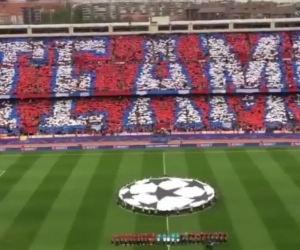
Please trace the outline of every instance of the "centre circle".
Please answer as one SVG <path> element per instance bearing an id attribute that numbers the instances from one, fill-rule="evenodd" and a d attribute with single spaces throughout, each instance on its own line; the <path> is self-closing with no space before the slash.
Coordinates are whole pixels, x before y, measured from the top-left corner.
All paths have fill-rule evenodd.
<path id="1" fill-rule="evenodd" d="M 172 177 L 151 177 L 130 183 L 121 188 L 118 193 L 117 203 L 122 207 L 134 212 L 152 215 L 180 215 L 184 213 L 193 213 L 207 208 L 213 205 L 216 199 L 216 194 L 214 189 L 208 184 L 195 179 Z"/>

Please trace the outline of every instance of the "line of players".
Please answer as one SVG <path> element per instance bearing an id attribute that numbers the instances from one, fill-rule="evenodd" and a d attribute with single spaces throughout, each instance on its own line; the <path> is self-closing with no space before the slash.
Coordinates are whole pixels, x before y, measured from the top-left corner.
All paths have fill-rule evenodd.
<path id="1" fill-rule="evenodd" d="M 126 246 L 139 245 L 174 245 L 181 244 L 179 245 L 199 244 L 203 244 L 207 245 L 208 244 L 212 245 L 217 244 L 226 243 L 228 238 L 228 234 L 219 232 L 221 233 L 185 233 L 181 234 L 177 233 L 167 234 L 157 234 L 151 233 L 137 234 L 133 234 L 117 235 L 112 237 L 111 242 L 114 245 Z"/>
<path id="2" fill-rule="evenodd" d="M 222 243 L 226 243 L 228 239 L 228 234 L 226 233 L 221 232 L 218 232 L 214 233 L 185 233 L 180 235 L 180 242 L 184 244 L 206 244 L 208 241 L 220 244 Z"/>
<path id="3" fill-rule="evenodd" d="M 156 241 L 156 235 L 153 233 L 143 233 L 141 234 L 126 234 L 113 236 L 111 239 L 111 243 L 114 245 L 120 246 L 124 246 L 129 245 L 127 246 L 136 245 L 154 245 Z"/>

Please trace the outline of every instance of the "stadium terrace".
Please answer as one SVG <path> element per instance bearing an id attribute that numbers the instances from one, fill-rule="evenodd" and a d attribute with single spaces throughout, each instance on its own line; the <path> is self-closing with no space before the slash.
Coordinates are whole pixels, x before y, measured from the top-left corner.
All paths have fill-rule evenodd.
<path id="1" fill-rule="evenodd" d="M 211 24 L 226 23 L 230 28 L 219 34 L 210 29 L 208 33 L 193 33 L 185 34 L 170 30 L 164 34 L 156 34 L 149 30 L 142 35 L 130 32 L 126 35 L 93 33 L 75 34 L 76 25 L 43 26 L 47 30 L 53 28 L 67 28 L 67 38 L 56 33 L 35 33 L 41 26 L 10 26 L 10 29 L 26 29 L 28 34 L 17 37 L 1 39 L 0 48 L 1 53 L 0 116 L 1 133 L 12 135 L 42 133 L 85 133 L 89 131 L 104 133 L 137 132 L 150 132 L 160 127 L 169 128 L 179 131 L 224 130 L 248 129 L 253 130 L 291 129 L 299 126 L 299 104 L 300 48 L 300 32 L 277 27 L 278 23 L 296 23 L 299 19 L 265 20 L 204 21 Z M 267 31 L 255 32 L 232 30 L 236 23 L 268 23 L 272 28 Z M 195 21 L 186 24 L 194 27 L 202 22 Z M 113 28 L 122 24 L 106 24 Z M 147 23 L 149 27 L 160 24 Z M 78 26 L 89 28 L 92 24 Z M 3 26 L 0 30 L 6 30 L 8 26 Z M 38 37 L 29 38 L 32 33 Z M 130 23 L 121 26 L 131 27 Z"/>

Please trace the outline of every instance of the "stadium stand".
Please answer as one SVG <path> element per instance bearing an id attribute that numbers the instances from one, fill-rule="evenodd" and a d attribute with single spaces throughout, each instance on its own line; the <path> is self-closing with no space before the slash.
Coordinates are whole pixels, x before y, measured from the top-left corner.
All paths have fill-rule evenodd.
<path id="1" fill-rule="evenodd" d="M 27 133 L 70 133 L 92 131 L 104 133 L 109 132 L 152 132 L 161 122 L 166 127 L 178 131 L 224 130 L 250 129 L 254 130 L 286 128 L 294 124 L 299 126 L 300 108 L 300 95 L 287 95 L 289 96 L 269 95 L 214 96 L 206 97 L 199 96 L 185 97 L 167 97 L 166 101 L 163 97 L 121 98 L 83 98 L 77 99 L 67 98 L 50 101 L 42 99 L 14 101 L 2 101 L 0 107 L 0 124 L 1 132 L 10 134 Z M 163 107 L 169 105 L 164 117 L 162 110 L 154 108 L 159 106 Z M 166 120 L 159 120 L 163 116 Z"/>
<path id="2" fill-rule="evenodd" d="M 295 30 L 289 31 L 272 30 L 268 32 L 239 32 L 177 33 L 172 31 L 164 34 L 126 34 L 79 36 L 44 34 L 29 38 L 25 35 L 1 36 L 0 43 L 0 133 L 12 135 L 21 134 L 83 133 L 90 132 L 98 133 L 149 132 L 163 129 L 173 131 L 236 130 L 256 130 L 293 129 L 300 124 L 300 97 L 298 93 L 300 86 L 300 32 Z M 269 25 L 276 26 L 278 21 L 271 20 Z M 27 31 L 35 33 L 32 27 L 26 27 Z M 76 29 L 70 25 L 69 30 Z"/>
<path id="3" fill-rule="evenodd" d="M 131 95 L 135 92 L 142 91 L 146 93 L 180 93 L 184 91 L 191 93 L 238 93 L 250 91 L 254 89 L 260 92 L 270 92 L 274 90 L 282 92 L 296 92 L 300 85 L 299 79 L 300 69 L 300 32 L 290 32 L 219 34 L 183 35 L 171 35 L 98 37 L 27 39 L 2 39 L 0 44 L 1 58 L 1 78 L 0 94 L 21 97 L 31 95 L 31 97 L 72 96 L 90 96 L 97 95 L 101 92 L 109 92 L 114 95 Z"/>

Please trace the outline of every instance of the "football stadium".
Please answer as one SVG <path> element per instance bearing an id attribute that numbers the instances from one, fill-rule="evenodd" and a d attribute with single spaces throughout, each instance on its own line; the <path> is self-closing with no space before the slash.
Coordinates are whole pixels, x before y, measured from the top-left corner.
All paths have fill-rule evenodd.
<path id="1" fill-rule="evenodd" d="M 23 1 L 1 0 L 0 5 L 0 250 L 116 250 L 120 248 L 131 250 L 145 249 L 164 250 L 182 249 L 259 250 L 299 249 L 300 245 L 300 44 L 300 3 L 287 1 L 185 1 L 179 0 L 157 1 L 103 0 L 77 1 L 57 0 Z"/>

